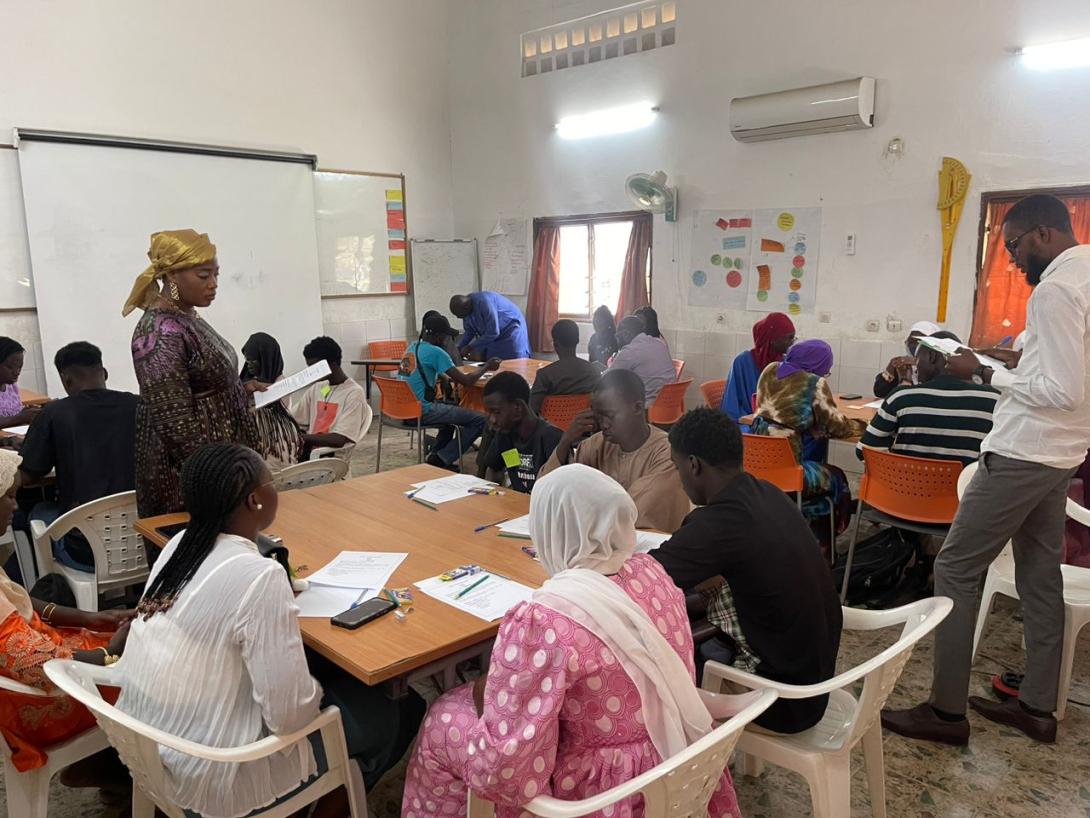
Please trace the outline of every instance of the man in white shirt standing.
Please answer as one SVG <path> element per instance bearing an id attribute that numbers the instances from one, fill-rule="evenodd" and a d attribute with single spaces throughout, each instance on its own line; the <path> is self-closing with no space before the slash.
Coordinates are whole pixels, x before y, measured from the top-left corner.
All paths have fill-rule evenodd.
<path id="1" fill-rule="evenodd" d="M 948 369 L 953 375 L 991 384 L 1002 392 L 994 412 L 993 430 L 983 442 L 979 468 L 961 501 L 957 516 L 935 563 L 935 595 L 953 598 L 953 611 L 937 629 L 931 701 L 908 710 L 883 712 L 882 725 L 903 736 L 958 745 L 968 744 L 970 727 L 965 715 L 970 673 L 973 634 L 984 574 L 1008 541 L 1013 541 L 1017 586 L 1022 600 L 1027 661 L 1019 698 L 1001 702 L 970 696 L 967 704 L 986 718 L 1015 728 L 1039 742 L 1053 743 L 1056 736 L 1055 709 L 1064 630 L 1063 578 L 1060 570 L 1067 486 L 1090 446 L 1090 407 L 1087 362 L 1090 358 L 1090 245 L 1077 244 L 1066 205 L 1052 196 L 1034 195 L 1021 200 L 1010 210 L 1003 224 L 1004 245 L 1034 291 L 1027 305 L 1025 349 L 1021 352 L 989 350 L 989 354 L 1004 355 L 1009 371 L 986 368 L 966 351 L 948 359 Z"/>

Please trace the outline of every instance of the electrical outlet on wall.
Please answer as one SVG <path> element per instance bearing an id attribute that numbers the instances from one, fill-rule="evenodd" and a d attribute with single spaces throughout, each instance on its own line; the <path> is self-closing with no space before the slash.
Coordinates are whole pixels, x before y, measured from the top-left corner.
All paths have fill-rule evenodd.
<path id="1" fill-rule="evenodd" d="M 865 322 L 865 328 L 867 332 L 874 333 L 878 333 L 880 330 L 881 324 L 880 320 L 876 319 L 870 319 Z"/>
<path id="2" fill-rule="evenodd" d="M 856 251 L 856 233 L 848 233 L 845 238 L 844 245 L 844 251 L 846 255 L 855 255 Z"/>
<path id="3" fill-rule="evenodd" d="M 887 316 L 886 323 L 886 328 L 889 333 L 900 333 L 903 328 L 903 322 L 898 318 L 892 316 Z"/>
<path id="4" fill-rule="evenodd" d="M 832 322 L 832 316 L 831 312 L 819 312 L 818 317 L 819 324 L 820 323 L 828 324 Z"/>

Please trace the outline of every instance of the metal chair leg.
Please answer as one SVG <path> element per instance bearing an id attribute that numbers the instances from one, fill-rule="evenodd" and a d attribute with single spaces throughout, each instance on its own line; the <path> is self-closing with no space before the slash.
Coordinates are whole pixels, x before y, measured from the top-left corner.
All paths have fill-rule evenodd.
<path id="1" fill-rule="evenodd" d="M 416 431 L 417 435 L 418 463 L 422 463 L 424 460 L 424 448 L 423 444 L 424 438 L 424 433 L 421 424 L 421 418 L 417 417 L 417 426 Z"/>
<path id="2" fill-rule="evenodd" d="M 863 503 L 860 499 L 857 504 L 856 514 L 856 518 L 853 524 L 852 533 L 850 540 L 840 598 L 842 605 L 845 601 L 850 577 L 850 572 L 862 517 L 862 509 Z"/>
<path id="3" fill-rule="evenodd" d="M 382 431 L 384 423 L 384 418 L 380 409 L 379 418 L 379 424 L 377 445 L 376 466 L 375 473 L 380 472 L 382 437 Z"/>
<path id="4" fill-rule="evenodd" d="M 464 454 L 461 437 L 461 427 L 456 425 L 454 428 L 455 432 L 456 441 L 459 451 L 458 465 L 459 467 L 459 473 L 464 472 Z"/>

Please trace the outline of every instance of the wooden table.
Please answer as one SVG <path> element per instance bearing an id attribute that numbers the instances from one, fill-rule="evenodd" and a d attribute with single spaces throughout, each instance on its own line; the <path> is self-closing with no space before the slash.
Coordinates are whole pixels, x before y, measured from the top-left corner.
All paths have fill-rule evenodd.
<path id="1" fill-rule="evenodd" d="M 23 404 L 32 406 L 43 405 L 50 402 L 49 396 L 38 393 L 28 389 L 20 388 L 20 394 Z"/>
<path id="2" fill-rule="evenodd" d="M 378 367 L 392 367 L 397 368 L 400 364 L 400 360 L 390 359 L 364 359 L 362 360 L 354 360 L 349 363 L 354 366 L 363 366 L 365 370 L 365 394 L 368 401 L 371 397 L 372 377 L 372 371 Z"/>
<path id="3" fill-rule="evenodd" d="M 304 578 L 330 561 L 342 550 L 371 550 L 409 553 L 388 584 L 402 588 L 463 564 L 476 563 L 489 570 L 535 588 L 547 578 L 540 565 L 520 550 L 527 541 L 500 537 L 495 527 L 474 534 L 474 527 L 528 513 L 529 496 L 508 490 L 503 496 L 473 496 L 443 504 L 433 510 L 403 497 L 412 482 L 450 475 L 444 470 L 421 464 L 324 486 L 281 493 L 277 518 L 268 533 L 281 536 L 290 552 L 292 566 L 307 566 L 297 574 Z M 301 618 L 304 643 L 369 685 L 391 682 L 395 693 L 403 692 L 408 681 L 452 668 L 456 660 L 487 654 L 499 623 L 489 623 L 458 610 L 413 588 L 414 610 L 403 623 L 390 614 L 352 631 L 336 628 L 325 618 Z M 139 520 L 134 527 L 150 542 L 161 547 L 166 541 L 155 528 L 187 520 L 184 514 Z"/>
<path id="4" fill-rule="evenodd" d="M 876 408 L 868 407 L 864 404 L 870 403 L 876 400 L 872 395 L 849 400 L 840 395 L 834 395 L 835 402 L 842 414 L 849 418 L 862 421 L 868 425 L 877 412 Z M 750 425 L 756 416 L 752 414 L 741 417 L 739 421 L 741 425 Z M 845 443 L 857 443 L 861 439 L 861 435 L 843 439 Z"/>
<path id="5" fill-rule="evenodd" d="M 552 361 L 528 358 L 530 359 L 514 359 L 502 361 L 498 371 L 508 371 L 517 372 L 532 386 L 535 380 L 537 371 L 553 362 Z M 492 375 L 487 374 L 471 387 L 463 387 L 462 407 L 484 412 L 483 395 L 483 389 Z M 479 368 L 470 364 L 458 368 L 467 374 L 474 374 Z"/>

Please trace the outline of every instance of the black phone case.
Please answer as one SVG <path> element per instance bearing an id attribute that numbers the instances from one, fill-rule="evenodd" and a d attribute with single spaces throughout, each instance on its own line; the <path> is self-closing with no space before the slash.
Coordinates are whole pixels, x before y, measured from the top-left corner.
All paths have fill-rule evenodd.
<path id="1" fill-rule="evenodd" d="M 393 602 L 385 599 L 376 598 L 363 603 L 355 608 L 351 608 L 331 618 L 330 623 L 335 626 L 347 629 L 355 629 L 397 608 Z M 370 604 L 378 602 L 386 603 L 383 607 Z"/>

